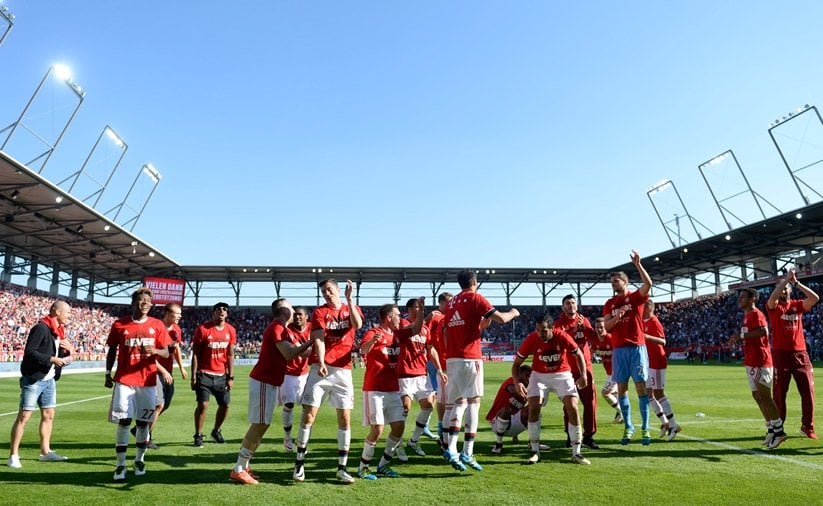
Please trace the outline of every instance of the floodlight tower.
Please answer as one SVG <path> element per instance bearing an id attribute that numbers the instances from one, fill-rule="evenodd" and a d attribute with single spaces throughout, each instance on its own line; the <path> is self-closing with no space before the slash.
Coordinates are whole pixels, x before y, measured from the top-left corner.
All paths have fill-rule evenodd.
<path id="1" fill-rule="evenodd" d="M 3 31 L 0 35 L 0 46 L 13 28 L 15 16 L 9 12 L 8 6 L 0 5 L 0 18 L 5 26 L 6 27 L 2 28 Z"/>
<path id="2" fill-rule="evenodd" d="M 707 227 L 691 216 L 685 206 L 681 197 L 674 184 L 671 180 L 666 179 L 656 183 L 647 191 L 647 195 L 664 230 L 673 248 L 683 244 L 680 224 L 680 220 L 683 216 L 687 218 L 698 239 L 703 239 L 697 228 L 696 223 L 714 235 Z M 655 203 L 653 196 L 670 189 L 673 190 L 679 204 L 679 207 L 682 213 L 675 213 L 673 220 L 664 221 L 661 215 L 660 211 Z M 678 239 L 677 245 L 672 237 L 673 233 Z M 676 229 L 670 228 L 673 222 Z"/>
<path id="3" fill-rule="evenodd" d="M 91 207 L 95 208 L 99 201 L 126 153 L 128 146 L 116 132 L 111 127 L 107 125 L 100 134 L 80 169 L 56 184 L 59 186 L 73 178 L 67 192 L 71 194 L 81 175 L 84 175 L 96 183 L 97 187 L 93 193 L 81 199 L 84 203 L 88 203 L 91 198 L 96 197 Z M 86 171 L 87 166 L 102 143 L 107 144 L 113 144 L 119 153 L 109 174 L 105 182 L 101 183 Z"/>
<path id="4" fill-rule="evenodd" d="M 37 140 L 46 145 L 47 149 L 25 164 L 29 168 L 40 159 L 41 163 L 37 172 L 40 174 L 71 123 L 83 102 L 86 92 L 73 79 L 69 68 L 61 64 L 53 64 L 48 70 L 16 121 L 0 131 L 0 133 L 8 131 L 6 138 L 0 146 L 0 150 L 5 150 L 10 140 L 19 128 L 26 130 L 35 136 Z M 76 105 L 54 141 L 49 141 L 32 130 L 24 122 L 24 118 L 46 83 L 51 76 L 65 83 L 77 99 Z"/>
<path id="5" fill-rule="evenodd" d="M 127 207 L 137 214 L 120 225 L 124 227 L 130 224 L 129 231 L 133 231 L 134 227 L 141 216 L 158 185 L 163 176 L 158 171 L 150 162 L 143 165 L 134 180 L 123 201 L 105 213 L 103 214 L 109 214 L 116 209 L 117 211 L 111 221 L 116 221 L 124 207 Z M 152 190 L 146 198 L 139 210 L 129 205 L 128 200 L 134 188 L 143 174 L 153 183 Z"/>
<path id="6" fill-rule="evenodd" d="M 733 151 L 730 149 L 699 165 L 698 168 L 709 190 L 711 195 L 721 214 L 729 230 L 733 230 L 733 226 L 730 220 L 731 217 L 739 221 L 741 225 L 748 225 L 745 221 L 732 211 L 726 203 L 735 198 L 746 193 L 751 195 L 763 220 L 765 220 L 766 216 L 760 203 L 760 199 L 781 214 L 781 211 L 759 194 L 753 190 Z M 718 200 L 717 194 L 710 184 L 706 174 L 729 162 L 732 162 L 742 178 L 745 189 L 731 195 L 723 196 Z"/>
<path id="7" fill-rule="evenodd" d="M 781 118 L 776 119 L 768 128 L 768 132 L 778 152 L 806 206 L 810 205 L 810 198 L 805 194 L 801 185 L 823 199 L 823 195 L 809 184 L 798 176 L 798 173 L 822 162 L 823 160 L 818 160 L 795 169 L 792 169 L 780 145 L 777 141 L 774 134 L 775 129 L 779 128 L 804 115 L 813 112 L 816 117 L 805 116 L 812 121 L 816 118 L 818 123 L 823 127 L 823 119 L 815 106 L 806 105 L 796 108 L 796 110 Z M 801 143 L 806 141 L 801 139 Z"/>

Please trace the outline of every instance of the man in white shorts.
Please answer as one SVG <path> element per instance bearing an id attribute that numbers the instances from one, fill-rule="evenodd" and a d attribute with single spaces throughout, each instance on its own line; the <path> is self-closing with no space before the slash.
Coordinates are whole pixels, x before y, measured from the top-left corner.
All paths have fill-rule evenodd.
<path id="1" fill-rule="evenodd" d="M 444 338 L 446 345 L 448 385 L 446 412 L 444 420 L 448 426 L 443 429 L 448 432 L 448 448 L 444 453 L 444 459 L 455 469 L 462 472 L 467 466 L 477 471 L 482 471 L 482 467 L 474 458 L 474 444 L 480 416 L 480 401 L 483 395 L 484 380 L 481 331 L 493 322 L 506 323 L 519 316 L 519 311 L 513 308 L 505 312 L 498 311 L 487 299 L 477 292 L 479 284 L 474 270 L 463 270 L 458 275 L 458 281 L 461 291 L 448 302 L 444 318 L 445 323 Z M 460 430 L 465 424 L 464 443 L 461 453 L 457 453 L 457 442 Z"/>
<path id="2" fill-rule="evenodd" d="M 281 414 L 284 433 L 283 443 L 286 451 L 293 452 L 294 448 L 292 434 L 294 405 L 301 400 L 308 376 L 308 363 L 309 355 L 308 351 L 296 356 L 287 362 L 285 376 L 280 392 L 280 403 L 283 407 Z M 294 310 L 293 320 L 288 326 L 291 336 L 291 343 L 298 346 L 311 341 L 310 336 L 311 329 L 306 308 L 297 306 Z"/>
<path id="3" fill-rule="evenodd" d="M 738 301 L 740 308 L 744 311 L 743 324 L 739 334 L 731 335 L 730 344 L 734 346 L 743 339 L 744 357 L 744 363 L 747 373 L 749 385 L 753 396 L 764 417 L 767 429 L 767 434 L 762 444 L 769 449 L 777 448 L 787 437 L 775 403 L 772 398 L 771 393 L 773 374 L 772 358 L 769 345 L 767 321 L 765 315 L 755 306 L 759 295 L 755 289 L 747 288 L 741 290 Z"/>
<path id="4" fill-rule="evenodd" d="M 363 425 L 371 428 L 366 438 L 358 469 L 358 477 L 367 480 L 375 480 L 379 476 L 393 478 L 399 475 L 389 467 L 392 457 L 402 442 L 402 438 L 405 427 L 405 413 L 399 390 L 398 371 L 398 358 L 400 354 L 400 340 L 419 334 L 423 325 L 423 301 L 416 301 L 415 305 L 420 308 L 413 325 L 402 328 L 399 309 L 395 304 L 382 305 L 379 311 L 380 325 L 367 331 L 362 340 L 360 351 L 366 362 L 366 370 L 363 385 Z M 385 450 L 379 461 L 375 475 L 371 472 L 369 467 L 374 456 L 376 446 L 386 424 L 390 425 L 390 433 L 387 438 Z"/>
<path id="5" fill-rule="evenodd" d="M 356 480 L 346 471 L 351 439 L 350 414 L 354 404 L 354 390 L 351 371 L 355 332 L 364 325 L 362 310 L 352 302 L 353 284 L 349 279 L 345 289 L 346 304 L 341 303 L 337 281 L 333 279 L 325 279 L 318 284 L 326 303 L 313 311 L 311 322 L 311 338 L 314 345 L 314 352 L 309 359 L 310 371 L 301 402 L 303 406 L 301 421 L 298 431 L 295 464 L 293 475 L 294 482 L 303 482 L 305 478 L 304 462 L 312 426 L 322 401 L 328 397 L 330 404 L 336 409 L 338 426 L 337 436 L 338 448 L 337 480 L 345 484 L 352 484 Z"/>
<path id="6" fill-rule="evenodd" d="M 147 288 L 140 288 L 132 294 L 132 314 L 114 321 L 106 343 L 109 348 L 106 359 L 105 387 L 114 389 L 109 412 L 109 421 L 117 424 L 116 435 L 116 467 L 113 478 L 116 482 L 126 481 L 126 455 L 129 439 L 129 429 L 132 419 L 136 420 L 137 429 L 135 434 L 137 450 L 134 463 L 134 476 L 143 476 L 146 472 L 144 461 L 147 445 L 149 425 L 154 419 L 156 403 L 156 390 L 157 374 L 156 357 L 168 358 L 170 341 L 163 321 L 147 316 L 152 306 L 152 291 Z M 116 359 L 117 369 L 114 378 L 110 375 Z"/>
<path id="7" fill-rule="evenodd" d="M 581 455 L 582 435 L 578 405 L 578 390 L 586 387 L 587 381 L 586 375 L 582 375 L 575 381 L 572 375 L 568 357 L 575 359 L 581 371 L 585 370 L 585 357 L 571 336 L 561 330 L 552 328 L 553 320 L 551 316 L 546 315 L 537 321 L 535 330 L 527 336 L 519 348 L 512 366 L 511 376 L 518 394 L 528 399 L 528 408 L 529 412 L 528 425 L 530 452 L 525 464 L 530 465 L 540 462 L 540 410 L 548 401 L 549 392 L 554 392 L 562 401 L 569 418 L 567 429 L 572 449 L 572 462 L 576 464 L 590 465 L 590 461 Z M 532 354 L 532 371 L 527 388 L 518 381 L 520 366 Z"/>
<path id="8" fill-rule="evenodd" d="M 292 308 L 286 299 L 278 299 L 272 305 L 274 319 L 263 333 L 260 355 L 250 374 L 249 385 L 248 418 L 250 425 L 243 439 L 234 468 L 230 474 L 230 480 L 245 485 L 255 485 L 259 483 L 257 478 L 250 470 L 249 463 L 271 423 L 275 406 L 280 398 L 279 388 L 283 383 L 287 361 L 310 349 L 311 343 L 307 341 L 298 347 L 291 342 L 291 334 L 287 327 L 292 318 Z"/>
<path id="9" fill-rule="evenodd" d="M 415 421 L 415 427 L 409 439 L 408 446 L 419 456 L 425 456 L 425 452 L 420 445 L 419 440 L 428 424 L 429 419 L 434 408 L 435 398 L 435 392 L 427 371 L 427 363 L 430 362 L 435 365 L 440 383 L 446 384 L 447 380 L 441 367 L 438 353 L 433 347 L 432 340 L 427 326 L 422 325 L 418 333 L 398 332 L 399 348 L 398 370 L 401 398 L 403 402 L 404 415 L 408 417 L 413 401 L 417 401 L 420 409 Z M 406 305 L 409 320 L 414 321 L 422 317 L 424 310 L 424 303 L 417 299 L 409 299 Z M 397 452 L 398 459 L 402 462 L 409 460 L 401 444 Z M 408 326 L 410 322 L 402 322 Z"/>
<path id="10" fill-rule="evenodd" d="M 617 384 L 612 377 L 612 346 L 611 335 L 605 330 L 605 317 L 599 317 L 595 319 L 594 326 L 596 337 L 590 341 L 593 353 L 596 353 L 601 359 L 602 364 L 606 374 L 606 379 L 601 390 L 601 395 L 615 411 L 613 422 L 617 424 L 623 423 L 623 417 L 618 403 L 617 396 L 618 391 Z"/>

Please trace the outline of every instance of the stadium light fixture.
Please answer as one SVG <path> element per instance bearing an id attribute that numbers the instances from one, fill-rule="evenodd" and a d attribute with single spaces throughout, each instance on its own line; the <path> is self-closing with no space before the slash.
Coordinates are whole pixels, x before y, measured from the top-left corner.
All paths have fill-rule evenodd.
<path id="1" fill-rule="evenodd" d="M 53 64 L 49 68 L 20 114 L 12 124 L 2 129 L 0 133 L 8 131 L 7 135 L 0 146 L 0 150 L 9 152 L 8 145 L 15 133 L 20 127 L 32 134 L 35 140 L 34 145 L 41 144 L 46 145 L 46 150 L 37 154 L 29 161 L 23 164 L 30 168 L 34 163 L 39 161 L 40 165 L 36 172 L 41 173 L 69 126 L 72 122 L 84 100 L 86 93 L 79 84 L 75 82 L 68 67 L 62 64 Z M 50 76 L 66 84 L 78 100 L 61 128 L 57 127 L 57 122 L 53 121 L 56 128 L 51 130 L 57 133 L 52 141 L 43 134 L 39 134 L 24 122 L 28 120 L 27 115 L 33 104 L 43 89 Z M 63 104 L 51 104 L 52 113 L 59 109 L 66 109 Z M 31 114 L 32 119 L 41 115 L 39 114 Z M 22 156 L 31 156 L 24 153 Z"/>
<path id="2" fill-rule="evenodd" d="M 798 213 L 795 215 L 797 220 L 802 219 L 802 213 Z"/>
<path id="3" fill-rule="evenodd" d="M 92 209 L 96 207 L 116 172 L 128 149 L 128 145 L 124 142 L 110 126 L 106 125 L 101 132 L 85 160 L 79 169 L 57 183 L 61 188 L 66 181 L 73 180 L 68 187 L 67 193 L 74 195 L 85 203 L 90 203 Z M 87 196 L 79 196 L 74 190 L 82 174 L 91 181 L 94 191 Z M 111 165 L 111 169 L 104 183 L 100 182 L 101 178 L 96 177 L 87 171 L 91 161 L 91 166 L 98 165 Z M 103 142 L 106 138 L 118 149 L 119 155 L 110 156 L 106 148 L 107 143 Z"/>
<path id="4" fill-rule="evenodd" d="M 732 240 L 731 239 L 731 236 L 728 234 L 725 235 L 725 240 L 728 241 Z"/>
<path id="5" fill-rule="evenodd" d="M 135 215 L 120 225 L 124 227 L 130 224 L 129 231 L 133 231 L 136 224 L 154 193 L 162 177 L 158 170 L 150 163 L 145 163 L 138 172 L 131 186 L 122 201 L 114 207 L 105 213 L 107 215 L 116 210 L 117 210 L 112 219 L 116 221 L 124 207 L 126 207 L 135 212 Z M 144 174 L 149 178 L 152 183 L 152 188 L 139 210 L 129 205 L 129 199 L 140 178 Z"/>
<path id="6" fill-rule="evenodd" d="M 812 123 L 816 119 L 818 124 L 817 129 L 823 125 L 823 118 L 815 106 L 804 104 L 803 106 L 796 108 L 794 112 L 777 120 L 769 127 L 768 132 L 773 143 L 778 152 L 783 163 L 790 174 L 797 190 L 806 206 L 811 205 L 810 195 L 803 190 L 806 189 L 818 198 L 823 199 L 823 194 L 808 181 L 800 177 L 800 173 L 821 162 L 819 160 L 797 167 L 792 167 L 797 155 L 792 153 L 793 164 L 789 162 L 783 148 L 775 135 L 775 130 L 790 121 L 804 115 L 808 123 L 802 127 L 804 133 L 798 139 L 796 135 L 781 136 L 781 139 L 789 140 L 802 145 L 809 145 L 818 146 L 817 141 L 811 142 L 805 138 Z M 806 115 L 811 111 L 814 115 Z"/>
<path id="7" fill-rule="evenodd" d="M 103 230 L 107 232 L 111 230 L 111 226 L 109 224 L 105 224 L 107 225 L 104 225 Z"/>
<path id="8" fill-rule="evenodd" d="M 155 252 L 151 251 L 149 251 L 148 254 L 148 256 L 153 258 L 154 256 L 155 258 Z"/>
<path id="9" fill-rule="evenodd" d="M 61 203 L 63 200 L 63 196 L 61 195 L 57 195 L 55 198 L 55 202 L 57 203 Z"/>
<path id="10" fill-rule="evenodd" d="M 655 262 L 659 262 L 660 261 L 660 257 L 659 256 L 655 256 L 654 259 Z"/>
<path id="11" fill-rule="evenodd" d="M 12 200 L 17 200 L 18 198 L 20 193 L 19 190 L 14 190 L 10 196 Z"/>
<path id="12" fill-rule="evenodd" d="M 6 26 L 3 30 L 2 34 L 0 34 L 0 45 L 3 42 L 13 28 L 15 16 L 9 12 L 8 6 L 0 5 L 0 17 L 4 22 Z"/>

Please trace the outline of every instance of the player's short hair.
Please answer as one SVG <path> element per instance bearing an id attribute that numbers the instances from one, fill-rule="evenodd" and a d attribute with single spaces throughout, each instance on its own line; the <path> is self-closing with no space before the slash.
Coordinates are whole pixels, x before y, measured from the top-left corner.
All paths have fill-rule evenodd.
<path id="1" fill-rule="evenodd" d="M 333 278 L 327 278 L 318 282 L 318 287 L 322 288 L 323 287 L 327 284 L 332 284 L 337 287 L 339 286 L 337 280 Z"/>
<path id="2" fill-rule="evenodd" d="M 381 321 L 387 317 L 393 310 L 397 308 L 397 305 L 393 304 L 383 304 L 379 309 L 379 318 Z"/>
<path id="3" fill-rule="evenodd" d="M 164 305 L 164 314 L 171 312 L 173 309 L 177 308 L 182 310 L 180 304 L 173 302 L 171 302 Z"/>
<path id="4" fill-rule="evenodd" d="M 757 302 L 759 298 L 759 293 L 756 289 L 752 288 L 744 288 L 740 290 L 742 293 L 746 293 L 748 297 Z"/>
<path id="5" fill-rule="evenodd" d="M 551 314 L 547 313 L 538 317 L 536 320 L 536 325 L 539 324 L 548 327 L 552 327 L 553 325 L 554 320 Z"/>
<path id="6" fill-rule="evenodd" d="M 136 303 L 139 298 L 143 295 L 148 295 L 151 300 L 153 295 L 151 290 L 147 287 L 140 287 L 131 295 L 132 303 Z"/>
<path id="7" fill-rule="evenodd" d="M 411 309 L 415 304 L 417 302 L 418 298 L 411 298 L 406 302 L 405 306 L 407 309 Z"/>
<path id="8" fill-rule="evenodd" d="M 287 318 L 290 316 L 291 310 L 288 305 L 281 305 L 273 308 L 273 316 L 277 318 Z"/>
<path id="9" fill-rule="evenodd" d="M 276 312 L 279 307 L 282 307 L 285 302 L 287 302 L 287 298 L 279 297 L 273 301 L 271 305 L 272 313 L 272 314 L 276 316 Z"/>
<path id="10" fill-rule="evenodd" d="M 442 292 L 438 297 L 438 303 L 441 303 L 449 299 L 453 298 L 453 294 L 449 292 Z"/>
<path id="11" fill-rule="evenodd" d="M 474 270 L 467 269 L 458 273 L 457 279 L 459 286 L 463 289 L 467 289 L 477 283 L 477 276 Z"/>
<path id="12" fill-rule="evenodd" d="M 576 298 L 573 294 L 569 294 L 565 296 L 562 299 L 561 303 L 564 304 L 565 304 L 566 301 L 570 299 L 575 300 L 576 300 Z"/>
<path id="13" fill-rule="evenodd" d="M 629 279 L 627 274 L 623 271 L 616 271 L 609 274 L 609 279 L 615 278 L 615 277 L 619 278 L 628 283 Z"/>
<path id="14" fill-rule="evenodd" d="M 646 306 L 650 306 L 651 310 L 655 308 L 655 302 L 650 298 L 644 303 Z"/>
<path id="15" fill-rule="evenodd" d="M 523 364 L 523 365 L 520 366 L 519 371 L 522 374 L 529 374 L 532 372 L 532 368 L 528 365 Z"/>
<path id="16" fill-rule="evenodd" d="M 309 313 L 307 309 L 303 306 L 297 306 L 293 308 L 295 313 L 295 314 L 299 312 L 305 314 L 308 318 Z"/>
<path id="17" fill-rule="evenodd" d="M 594 321 L 595 325 L 596 324 L 600 322 L 603 322 L 605 325 L 605 318 L 601 316 L 599 317 L 597 317 Z"/>

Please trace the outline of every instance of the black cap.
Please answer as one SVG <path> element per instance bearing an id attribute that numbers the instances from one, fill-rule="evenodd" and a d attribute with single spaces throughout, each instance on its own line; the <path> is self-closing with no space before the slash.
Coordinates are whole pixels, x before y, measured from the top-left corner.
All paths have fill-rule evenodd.
<path id="1" fill-rule="evenodd" d="M 227 303 L 223 302 L 219 302 L 215 304 L 212 309 L 214 311 L 221 308 L 225 308 L 228 311 L 230 307 Z"/>

